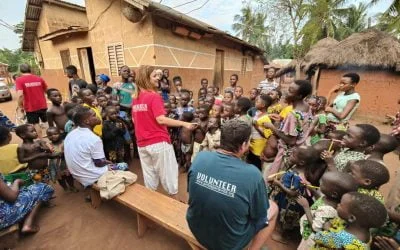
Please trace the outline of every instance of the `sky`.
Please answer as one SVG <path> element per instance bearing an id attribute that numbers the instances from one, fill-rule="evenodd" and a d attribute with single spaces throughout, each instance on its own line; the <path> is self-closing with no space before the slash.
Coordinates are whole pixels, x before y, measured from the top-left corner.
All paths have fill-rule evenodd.
<path id="1" fill-rule="evenodd" d="M 203 7 L 190 13 L 189 15 L 200 20 L 205 22 L 222 30 L 227 31 L 233 34 L 231 27 L 234 15 L 239 14 L 241 9 L 243 0 L 165 0 L 161 0 L 161 3 L 173 7 L 177 6 L 184 3 L 190 2 L 190 3 L 180 7 L 176 7 L 176 10 L 186 13 L 200 7 L 205 4 Z M 0 0 L 0 19 L 11 25 L 14 25 L 24 20 L 26 0 Z M 18 36 L 12 31 L 3 26 L 0 26 L 0 48 L 16 49 L 20 47 Z M 368 15 L 372 16 L 377 13 L 385 11 L 393 0 L 381 0 L 377 5 L 369 9 Z M 84 0 L 67 0 L 67 2 L 71 2 L 80 5 L 84 5 Z M 354 0 L 349 2 L 367 2 L 367 0 Z"/>

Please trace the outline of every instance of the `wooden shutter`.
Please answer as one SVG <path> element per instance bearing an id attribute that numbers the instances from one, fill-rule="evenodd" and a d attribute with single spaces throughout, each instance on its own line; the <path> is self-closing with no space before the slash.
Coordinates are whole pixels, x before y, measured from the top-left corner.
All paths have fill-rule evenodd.
<path id="1" fill-rule="evenodd" d="M 108 56 L 110 71 L 110 75 L 114 76 L 118 76 L 119 75 L 119 71 L 122 66 L 125 65 L 124 56 L 123 44 L 115 44 L 113 45 L 108 45 L 107 48 Z"/>
<path id="2" fill-rule="evenodd" d="M 60 51 L 60 54 L 63 68 L 64 70 L 67 66 L 71 65 L 71 60 L 70 53 L 69 49 L 65 50 Z"/>
<path id="3" fill-rule="evenodd" d="M 245 74 L 247 70 L 247 57 L 243 57 L 242 59 L 241 66 L 241 74 L 244 75 L 245 75 Z"/>

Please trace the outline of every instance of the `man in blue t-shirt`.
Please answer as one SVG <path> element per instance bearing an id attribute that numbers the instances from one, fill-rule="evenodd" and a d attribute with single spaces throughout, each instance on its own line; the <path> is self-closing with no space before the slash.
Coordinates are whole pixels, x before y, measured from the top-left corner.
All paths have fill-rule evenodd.
<path id="1" fill-rule="evenodd" d="M 255 166 L 245 163 L 240 159 L 249 147 L 249 140 L 252 128 L 247 123 L 234 118 L 224 124 L 221 131 L 221 147 L 215 152 L 200 152 L 193 162 L 188 175 L 189 207 L 187 214 L 187 220 L 192 233 L 201 244 L 208 249 L 244 249 L 251 241 L 250 249 L 259 249 L 270 236 L 274 229 L 276 220 L 277 210 L 276 205 L 268 202 L 266 185 L 260 172 Z M 274 212 L 267 209 L 272 205 Z"/>

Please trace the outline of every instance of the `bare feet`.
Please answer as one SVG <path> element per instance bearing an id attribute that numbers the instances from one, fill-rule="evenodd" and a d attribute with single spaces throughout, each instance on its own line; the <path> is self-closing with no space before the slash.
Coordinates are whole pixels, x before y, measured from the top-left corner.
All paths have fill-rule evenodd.
<path id="1" fill-rule="evenodd" d="M 21 230 L 21 233 L 24 234 L 32 234 L 37 233 L 40 229 L 40 227 L 36 225 L 28 226 L 29 225 L 24 225 Z"/>

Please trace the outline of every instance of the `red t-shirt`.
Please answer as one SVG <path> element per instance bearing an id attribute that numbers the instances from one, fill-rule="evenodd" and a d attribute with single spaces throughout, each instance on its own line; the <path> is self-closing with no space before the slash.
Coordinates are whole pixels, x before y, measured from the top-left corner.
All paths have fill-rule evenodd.
<path id="1" fill-rule="evenodd" d="M 167 114 L 165 113 L 163 101 L 160 95 L 155 92 L 145 91 L 141 90 L 138 97 L 133 100 L 132 109 L 132 116 L 134 123 L 136 139 L 137 139 L 137 146 L 142 147 L 162 142 L 166 142 L 171 143 L 169 134 L 166 126 L 161 125 L 156 121 L 156 117 Z"/>
<path id="2" fill-rule="evenodd" d="M 47 104 L 45 96 L 45 91 L 47 90 L 47 86 L 45 82 L 41 77 L 31 74 L 24 74 L 16 79 L 16 90 L 22 90 L 24 97 L 24 108 L 26 112 L 32 112 L 37 111 L 43 109 L 47 109 Z"/>

